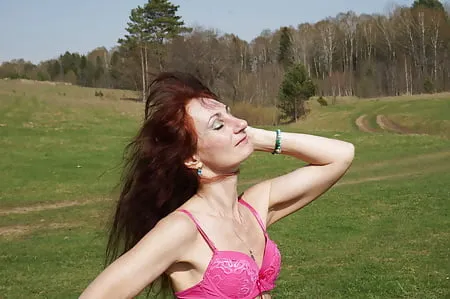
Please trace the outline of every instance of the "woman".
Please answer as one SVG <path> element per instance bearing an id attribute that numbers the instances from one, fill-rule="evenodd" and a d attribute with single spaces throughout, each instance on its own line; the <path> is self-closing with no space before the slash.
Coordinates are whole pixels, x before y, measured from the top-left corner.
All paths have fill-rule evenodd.
<path id="1" fill-rule="evenodd" d="M 163 287 L 173 290 L 178 298 L 269 298 L 280 270 L 281 257 L 276 245 L 268 236 L 266 229 L 275 222 L 305 206 L 330 188 L 348 169 L 354 157 L 354 147 L 350 143 L 311 135 L 275 132 L 249 127 L 246 121 L 232 116 L 228 107 L 218 101 L 218 97 L 195 78 L 185 73 L 163 73 L 152 83 L 145 111 L 145 121 L 136 138 L 129 146 L 129 159 L 124 174 L 124 183 L 110 235 L 107 252 L 113 262 L 85 290 L 80 298 L 129 298 L 136 295 L 160 277 Z M 276 154 L 284 154 L 306 161 L 309 165 L 282 176 L 258 183 L 238 197 L 237 188 L 239 167 L 255 150 Z"/>

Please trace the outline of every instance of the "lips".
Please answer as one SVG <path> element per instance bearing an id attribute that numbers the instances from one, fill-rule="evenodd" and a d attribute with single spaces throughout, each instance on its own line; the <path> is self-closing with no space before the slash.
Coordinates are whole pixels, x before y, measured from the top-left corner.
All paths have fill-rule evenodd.
<path id="1" fill-rule="evenodd" d="M 241 144 L 241 143 L 245 143 L 247 140 L 247 135 L 246 135 L 235 145 L 237 146 Z"/>

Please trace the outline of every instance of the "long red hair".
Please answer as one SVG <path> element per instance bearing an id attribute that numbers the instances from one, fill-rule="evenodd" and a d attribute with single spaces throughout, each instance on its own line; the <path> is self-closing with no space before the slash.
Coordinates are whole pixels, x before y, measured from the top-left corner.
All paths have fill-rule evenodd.
<path id="1" fill-rule="evenodd" d="M 186 110 L 186 106 L 193 98 L 211 98 L 217 100 L 217 96 L 197 79 L 191 75 L 185 73 L 173 72 L 171 73 L 162 73 L 149 85 L 150 92 L 145 105 L 145 116 L 142 126 L 135 137 L 125 150 L 125 166 L 123 171 L 121 192 L 112 221 L 106 251 L 107 263 L 110 263 L 137 244 L 160 220 L 178 208 L 196 193 L 199 187 L 200 180 L 195 170 L 188 168 L 184 162 L 197 152 L 197 137 L 193 121 Z M 164 273 L 160 278 L 161 290 L 171 290 L 168 276 Z"/>

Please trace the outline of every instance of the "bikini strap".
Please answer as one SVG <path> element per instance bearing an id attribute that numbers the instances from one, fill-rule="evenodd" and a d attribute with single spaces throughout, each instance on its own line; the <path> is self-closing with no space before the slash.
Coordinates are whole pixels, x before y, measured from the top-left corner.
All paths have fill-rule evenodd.
<path id="1" fill-rule="evenodd" d="M 188 211 L 184 209 L 179 209 L 178 211 L 182 212 L 189 216 L 191 219 L 195 224 L 197 228 L 197 229 L 200 233 L 209 246 L 213 251 L 216 251 L 216 248 L 214 244 L 203 230 L 194 216 Z"/>
<path id="2" fill-rule="evenodd" d="M 256 218 L 264 233 L 265 234 L 267 234 L 266 229 L 266 227 L 261 218 L 258 212 L 248 203 L 241 198 L 239 198 L 238 202 L 239 202 L 248 208 L 255 217 Z"/>

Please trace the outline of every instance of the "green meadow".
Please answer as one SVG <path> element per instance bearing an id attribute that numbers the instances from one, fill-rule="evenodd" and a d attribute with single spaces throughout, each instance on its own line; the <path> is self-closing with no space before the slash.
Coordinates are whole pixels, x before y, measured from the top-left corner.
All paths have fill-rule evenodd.
<path id="1" fill-rule="evenodd" d="M 350 141 L 356 146 L 356 157 L 350 170 L 332 189 L 307 207 L 275 224 L 269 230 L 271 237 L 277 242 L 282 253 L 282 270 L 273 298 L 450 298 L 450 94 L 371 99 L 339 99 L 336 105 L 322 107 L 314 101 L 310 103 L 311 115 L 297 123 L 280 127 L 285 131 L 309 133 Z M 142 120 L 143 104 L 119 100 L 132 95 L 130 91 L 102 90 L 104 97 L 94 97 L 96 89 L 0 80 L 0 298 L 76 298 L 103 267 L 106 227 L 118 192 L 117 188 L 124 147 L 134 135 Z M 239 192 L 264 179 L 285 173 L 304 164 L 289 157 L 255 153 L 241 168 Z"/>

